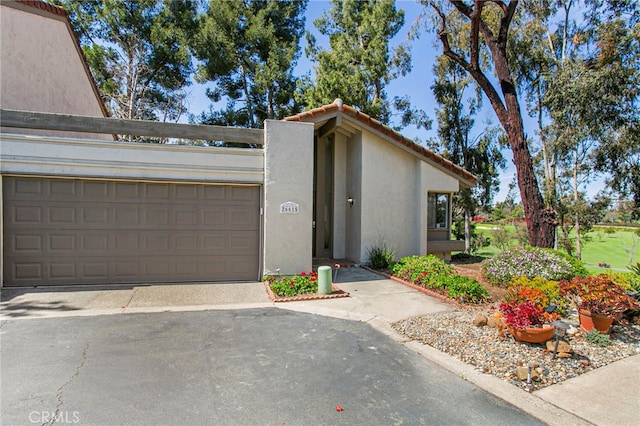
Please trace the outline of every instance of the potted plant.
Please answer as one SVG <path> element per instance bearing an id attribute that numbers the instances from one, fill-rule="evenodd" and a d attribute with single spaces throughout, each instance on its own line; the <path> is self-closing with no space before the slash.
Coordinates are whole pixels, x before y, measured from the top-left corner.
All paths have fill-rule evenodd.
<path id="1" fill-rule="evenodd" d="M 602 274 L 597 276 L 581 277 L 574 277 L 571 281 L 565 280 L 559 282 L 560 294 L 573 302 L 578 310 L 581 328 L 588 333 L 594 328 L 602 333 L 607 333 L 616 316 L 629 309 L 637 309 L 639 305 L 632 297 L 627 294 L 623 288 L 616 284 L 609 275 Z"/>
<path id="2" fill-rule="evenodd" d="M 499 308 L 507 328 L 516 340 L 533 343 L 543 343 L 553 338 L 554 332 L 553 327 L 548 324 L 544 324 L 550 319 L 536 303 L 530 300 L 522 301 L 512 300 L 500 304 Z"/>

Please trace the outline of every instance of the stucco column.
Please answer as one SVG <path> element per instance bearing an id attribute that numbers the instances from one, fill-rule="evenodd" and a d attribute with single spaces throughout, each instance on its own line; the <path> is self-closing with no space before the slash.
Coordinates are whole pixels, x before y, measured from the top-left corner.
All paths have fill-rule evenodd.
<path id="1" fill-rule="evenodd" d="M 334 197 L 333 204 L 334 208 L 333 227 L 333 254 L 334 258 L 339 259 L 346 258 L 346 232 L 347 188 L 347 137 L 340 133 L 336 132 L 334 139 Z"/>
<path id="2" fill-rule="evenodd" d="M 419 231 L 419 255 L 427 255 L 428 235 L 428 184 L 427 169 L 428 165 L 424 162 L 420 161 L 420 167 L 418 175 L 418 193 L 416 195 L 419 205 L 418 211 L 419 213 L 418 221 Z"/>
<path id="3" fill-rule="evenodd" d="M 310 271 L 312 266 L 313 174 L 313 142 L 314 124 L 306 123 L 265 120 L 265 147 L 264 200 L 263 273 L 274 274 L 279 270 L 281 274 L 296 274 L 302 271 Z"/>

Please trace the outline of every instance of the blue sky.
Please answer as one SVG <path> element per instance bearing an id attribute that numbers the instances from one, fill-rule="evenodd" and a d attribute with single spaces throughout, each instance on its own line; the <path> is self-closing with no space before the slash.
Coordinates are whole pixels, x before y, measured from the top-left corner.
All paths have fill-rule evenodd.
<path id="1" fill-rule="evenodd" d="M 408 41 L 408 35 L 409 31 L 424 8 L 412 0 L 400 0 L 396 2 L 397 8 L 405 10 L 405 24 L 396 37 L 392 40 L 391 45 L 395 46 L 406 42 L 411 46 L 412 58 L 412 70 L 410 74 L 392 81 L 387 87 L 387 92 L 389 99 L 399 96 L 409 96 L 413 106 L 425 110 L 434 122 L 431 130 L 418 129 L 410 127 L 406 128 L 402 131 L 404 135 L 417 141 L 422 141 L 436 137 L 437 124 L 435 120 L 436 103 L 430 87 L 433 83 L 433 63 L 441 51 L 441 47 L 434 43 L 434 36 L 423 31 L 420 38 L 413 41 Z M 328 40 L 318 33 L 312 22 L 330 7 L 330 2 L 325 0 L 311 0 L 308 5 L 306 15 L 306 29 L 314 34 L 319 42 L 323 47 L 328 48 Z M 511 160 L 511 152 L 507 149 L 503 152 L 507 160 L 507 168 L 501 174 L 501 187 L 499 192 L 494 198 L 494 202 L 504 200 L 507 195 L 509 183 L 513 180 L 515 169 Z M 208 109 L 209 101 L 205 94 L 205 85 L 195 85 L 190 88 L 192 96 L 189 111 L 196 114 Z M 498 125 L 497 119 L 486 98 L 483 109 L 475 116 L 476 132 L 480 133 L 484 128 L 485 123 L 490 122 L 494 125 Z M 313 70 L 313 64 L 305 57 L 303 52 L 295 69 L 295 75 L 302 75 Z M 587 187 L 587 193 L 591 197 L 604 187 L 601 178 Z M 534 120 L 525 117 L 525 131 L 533 137 L 536 125 Z M 303 40 L 302 50 L 306 44 Z"/>

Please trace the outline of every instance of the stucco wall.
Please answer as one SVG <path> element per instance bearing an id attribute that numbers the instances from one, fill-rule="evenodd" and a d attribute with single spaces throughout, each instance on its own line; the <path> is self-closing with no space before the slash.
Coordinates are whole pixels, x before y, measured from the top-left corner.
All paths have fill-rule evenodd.
<path id="1" fill-rule="evenodd" d="M 361 173 L 363 165 L 363 146 L 362 135 L 358 133 L 350 139 L 347 145 L 347 152 L 346 195 L 354 200 L 353 205 L 347 206 L 345 210 L 346 242 L 346 258 L 352 260 L 361 261 L 361 237 L 363 204 L 362 201 L 362 187 L 363 177 Z"/>
<path id="2" fill-rule="evenodd" d="M 99 99 L 79 55 L 79 50 L 64 18 L 35 10 L 34 14 L 10 6 L 2 1 L 0 17 L 0 104 L 3 109 L 8 109 L 83 115 L 100 117 L 104 116 Z M 19 132 L 31 134 L 80 136 L 79 134 L 26 129 Z M 113 136 L 92 134 L 82 136 L 99 139 L 113 140 Z M 22 5 L 27 10 L 33 9 Z"/>
<path id="3" fill-rule="evenodd" d="M 427 193 L 432 192 L 456 192 L 460 189 L 458 180 L 371 133 L 363 131 L 361 147 L 362 155 L 362 192 L 360 196 L 361 235 L 359 250 L 349 253 L 352 259 L 368 263 L 368 248 L 383 242 L 393 249 L 397 258 L 415 254 L 427 254 Z M 358 168 L 355 164 L 349 163 L 350 168 Z"/>
<path id="4" fill-rule="evenodd" d="M 265 123 L 265 165 L 264 192 L 265 196 L 264 209 L 264 265 L 263 270 L 265 274 L 273 274 L 279 270 L 281 274 L 296 274 L 302 271 L 310 271 L 312 266 L 313 175 L 314 154 L 313 137 L 314 127 L 312 123 L 303 123 L 268 120 Z M 298 204 L 298 213 L 280 213 L 280 204 L 290 202 Z"/>
<path id="5" fill-rule="evenodd" d="M 425 184 L 425 188 L 430 192 L 436 192 L 449 193 L 458 192 L 460 188 L 458 180 L 447 174 L 425 163 L 421 168 L 421 174 Z"/>
<path id="6" fill-rule="evenodd" d="M 0 174 L 21 174 L 47 176 L 114 178 L 142 180 L 192 181 L 263 184 L 264 155 L 262 149 L 220 148 L 114 142 L 3 134 L 0 140 Z"/>
<path id="7" fill-rule="evenodd" d="M 347 200 L 349 196 L 347 189 L 347 137 L 340 133 L 334 134 L 334 197 L 333 204 L 334 208 L 333 227 L 333 256 L 337 259 L 342 259 L 346 257 L 346 239 L 347 227 L 346 218 L 348 207 Z"/>
<path id="8" fill-rule="evenodd" d="M 383 242 L 390 246 L 398 257 L 414 254 L 419 250 L 419 236 L 416 232 L 418 224 L 418 202 L 415 176 L 419 171 L 419 160 L 413 156 L 370 133 L 363 131 L 363 151 L 362 238 L 360 259 L 364 262 L 368 261 L 368 249 Z"/>

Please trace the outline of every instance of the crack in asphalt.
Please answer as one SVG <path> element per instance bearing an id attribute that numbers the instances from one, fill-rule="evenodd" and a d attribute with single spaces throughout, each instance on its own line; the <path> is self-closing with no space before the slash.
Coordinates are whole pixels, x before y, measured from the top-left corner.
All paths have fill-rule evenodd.
<path id="1" fill-rule="evenodd" d="M 86 361 L 87 357 L 87 352 L 89 347 L 89 343 L 87 342 L 83 351 L 82 355 L 81 360 L 74 373 L 69 379 L 69 380 L 59 387 L 56 394 L 57 402 L 55 412 L 50 421 L 41 425 L 42 426 L 49 426 L 53 424 L 56 420 L 61 410 L 63 403 L 64 405 L 63 396 L 64 388 L 71 384 L 78 376 Z"/>

